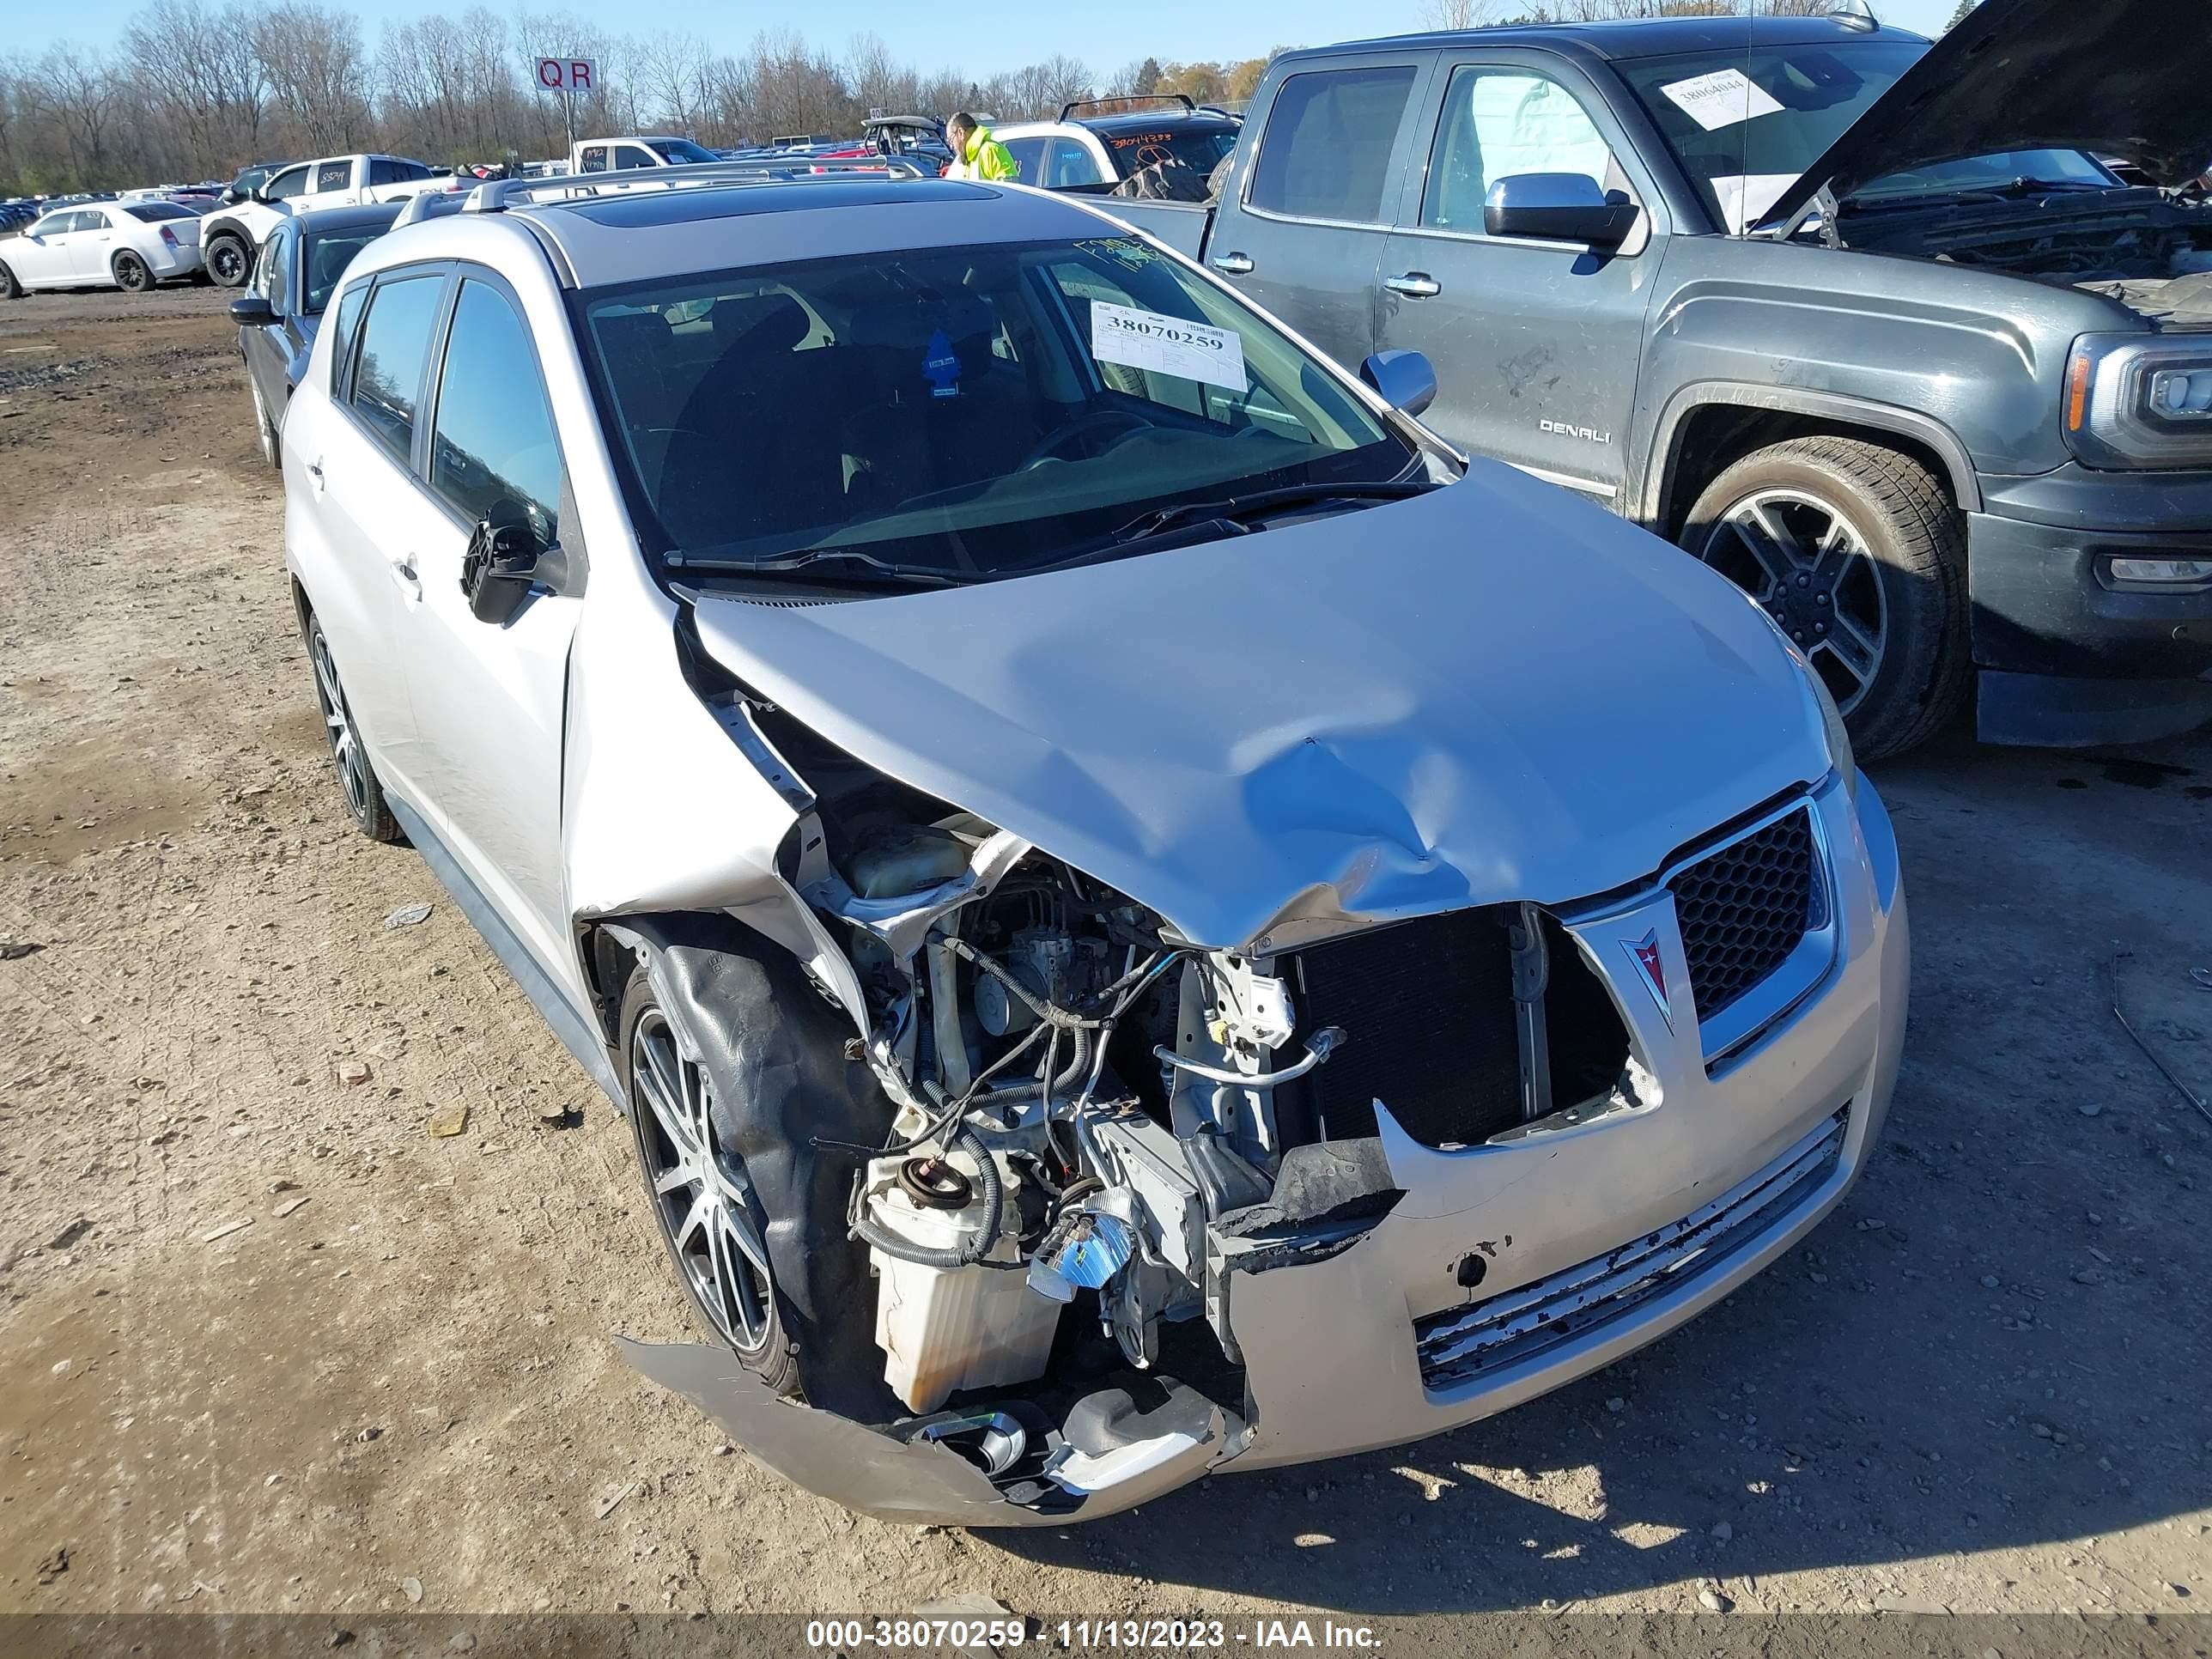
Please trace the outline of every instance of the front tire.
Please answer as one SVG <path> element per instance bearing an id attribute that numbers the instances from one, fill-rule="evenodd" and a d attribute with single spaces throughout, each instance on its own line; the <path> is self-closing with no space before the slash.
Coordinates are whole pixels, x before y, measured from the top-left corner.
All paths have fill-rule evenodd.
<path id="1" fill-rule="evenodd" d="M 220 234 L 208 240 L 203 253 L 204 267 L 208 274 L 217 285 L 226 288 L 236 288 L 244 284 L 251 270 L 252 257 L 243 241 L 234 234 Z"/>
<path id="2" fill-rule="evenodd" d="M 13 300 L 21 297 L 25 291 L 14 274 L 4 263 L 0 263 L 0 298 Z"/>
<path id="3" fill-rule="evenodd" d="M 1934 474 L 1910 457 L 1874 443 L 1838 437 L 1814 437 L 1774 445 L 1735 463 L 1711 483 L 1692 507 L 1681 543 L 1749 593 L 1803 652 L 1834 696 L 1862 761 L 1900 754 L 1926 742 L 1960 713 L 1970 691 L 1966 545 L 1961 519 Z"/>
<path id="4" fill-rule="evenodd" d="M 767 1248 L 768 1220 L 743 1163 L 718 1130 L 714 1085 L 662 1005 L 646 967 L 641 963 L 626 988 L 621 1017 L 624 1073 L 641 1178 L 663 1244 L 696 1312 L 744 1367 L 779 1395 L 799 1392 L 799 1349 L 787 1333 L 783 1304 Z"/>
<path id="5" fill-rule="evenodd" d="M 362 834 L 378 842 L 394 843 L 403 839 L 402 831 L 390 808 L 361 738 L 319 617 L 310 611 L 306 618 L 304 634 L 315 681 L 316 694 L 339 784 L 350 816 Z"/>

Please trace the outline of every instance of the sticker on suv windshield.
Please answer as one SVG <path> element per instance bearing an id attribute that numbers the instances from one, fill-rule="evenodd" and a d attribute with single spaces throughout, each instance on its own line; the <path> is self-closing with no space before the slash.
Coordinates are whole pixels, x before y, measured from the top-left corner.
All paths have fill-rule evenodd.
<path id="1" fill-rule="evenodd" d="M 1249 387 L 1240 336 L 1236 331 L 1096 300 L 1091 302 L 1091 351 L 1097 360 L 1161 373 L 1240 392 Z"/>
<path id="2" fill-rule="evenodd" d="M 1784 105 L 1738 70 L 1731 68 L 1663 86 L 1664 94 L 1692 117 L 1706 131 L 1715 131 L 1783 110 Z"/>

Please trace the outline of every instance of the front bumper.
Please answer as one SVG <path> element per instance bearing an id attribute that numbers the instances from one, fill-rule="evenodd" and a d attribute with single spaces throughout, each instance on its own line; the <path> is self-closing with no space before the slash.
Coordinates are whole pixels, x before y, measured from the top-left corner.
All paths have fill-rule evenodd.
<path id="1" fill-rule="evenodd" d="M 2173 593 L 2115 587 L 2101 574 L 2106 560 L 2117 556 L 2185 559 L 2212 557 L 2212 474 L 2104 474 L 2070 465 L 2039 478 L 1985 481 L 1985 511 L 1968 516 L 1972 653 L 1980 676 L 1980 736 L 1987 741 L 2069 747 L 2148 741 L 2185 732 L 2212 718 L 2212 589 Z"/>
<path id="2" fill-rule="evenodd" d="M 1708 1061 L 1668 892 L 1662 887 L 1563 921 L 1606 969 L 1650 1074 L 1634 1104 L 1453 1153 L 1418 1146 L 1377 1113 L 1398 1202 L 1380 1222 L 1347 1237 L 1281 1239 L 1259 1249 L 1212 1234 L 1214 1252 L 1238 1258 L 1225 1281 L 1226 1321 L 1246 1370 L 1241 1415 L 1166 1376 L 1141 1433 L 1105 1455 L 1074 1459 L 1046 1496 L 1002 1490 L 947 1447 L 774 1399 L 722 1350 L 623 1344 L 623 1355 L 647 1376 L 693 1401 L 760 1461 L 812 1491 L 884 1520 L 980 1526 L 1058 1526 L 1119 1512 L 1217 1470 L 1269 1468 L 1410 1442 L 1492 1415 L 1597 1370 L 1668 1333 L 1768 1266 L 1835 1207 L 1862 1170 L 1882 1125 L 1896 1078 L 1909 990 L 1909 931 L 1894 834 L 1874 787 L 1832 783 L 1813 805 L 1832 873 L 1836 954 L 1823 979 L 1748 1045 Z M 1613 959 L 1656 933 L 1670 995 L 1641 998 Z M 1511 1328 L 1468 1369 L 1455 1336 L 1496 1309 Z M 1572 1321 L 1519 1320 L 1532 1298 L 1554 1309 L 1579 1299 Z M 1486 1262 L 1479 1291 L 1461 1288 L 1458 1264 L 1476 1254 Z"/>
<path id="3" fill-rule="evenodd" d="M 1861 1170 L 1882 1124 L 1896 1077 L 1908 995 L 1909 932 L 1893 831 L 1875 790 L 1863 784 L 1856 809 L 1838 783 L 1817 805 L 1836 874 L 1840 938 L 1836 964 L 1817 994 L 1748 1050 L 1709 1073 L 1686 991 L 1677 988 L 1669 1010 L 1631 996 L 1623 1011 L 1656 1075 L 1657 1100 L 1506 1144 L 1439 1153 L 1383 1128 L 1391 1174 L 1406 1195 L 1378 1226 L 1334 1255 L 1231 1277 L 1227 1319 L 1246 1364 L 1250 1442 L 1225 1468 L 1262 1468 L 1401 1443 L 1493 1415 L 1603 1367 L 1672 1330 L 1755 1276 L 1832 1210 Z M 1644 1247 L 1687 1252 L 1679 1265 L 1560 1339 L 1544 1321 L 1492 1347 L 1472 1371 L 1447 1363 L 1454 1309 L 1473 1315 L 1532 1291 L 1556 1310 L 1559 1287 L 1603 1278 Z M 1608 966 L 1656 925 L 1672 986 L 1686 985 L 1664 893 L 1569 926 Z M 1672 1235 L 1676 1224 L 1784 1169 L 1840 1114 L 1843 1129 L 1832 1151 L 1773 1191 L 1726 1237 Z M 1456 1267 L 1474 1251 L 1485 1261 L 1479 1293 L 1458 1287 Z"/>

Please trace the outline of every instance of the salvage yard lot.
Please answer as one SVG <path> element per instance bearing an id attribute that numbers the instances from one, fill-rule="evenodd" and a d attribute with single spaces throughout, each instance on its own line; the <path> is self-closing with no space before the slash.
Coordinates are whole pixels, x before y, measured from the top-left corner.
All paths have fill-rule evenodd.
<path id="1" fill-rule="evenodd" d="M 2212 736 L 2103 757 L 1977 750 L 1960 735 L 1876 773 L 1904 843 L 1917 957 L 1911 1036 L 1887 1140 L 1848 1206 L 1767 1276 L 1668 1340 L 1551 1398 L 1444 1439 L 1279 1475 L 1218 1476 L 1135 1513 L 1063 1533 L 913 1532 L 856 1518 L 729 1455 L 711 1425 L 624 1367 L 606 1337 L 694 1335 L 635 1193 L 629 1137 L 410 853 L 360 840 L 333 789 L 286 587 L 276 481 L 260 462 L 222 295 L 193 290 L 34 298 L 0 309 L 0 940 L 40 948 L 0 961 L 0 1610 L 395 1612 L 477 1609 L 898 1612 L 969 1591 L 1036 1614 L 1254 1613 L 1291 1607 L 1411 1614 L 1540 1606 L 1690 1611 L 1705 1588 L 1735 1608 L 2190 1613 L 2209 1594 L 2211 1133 L 2112 1014 L 2112 959 L 2136 1028 L 2199 1095 L 2212 1092 L 2212 999 L 2189 975 L 2212 965 Z"/>

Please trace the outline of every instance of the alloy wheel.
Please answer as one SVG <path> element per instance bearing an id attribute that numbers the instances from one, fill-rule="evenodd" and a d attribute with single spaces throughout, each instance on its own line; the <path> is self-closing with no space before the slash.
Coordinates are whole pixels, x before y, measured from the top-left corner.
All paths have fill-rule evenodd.
<path id="1" fill-rule="evenodd" d="M 133 254 L 125 253 L 117 258 L 114 267 L 114 275 L 118 287 L 126 292 L 134 293 L 143 292 L 151 286 L 151 276 L 148 267 Z"/>
<path id="2" fill-rule="evenodd" d="M 696 1300 L 720 1334 L 740 1355 L 758 1354 L 774 1340 L 776 1328 L 775 1294 L 769 1260 L 741 1158 L 720 1145 L 713 1121 L 713 1088 L 701 1067 L 683 1054 L 665 1014 L 652 1007 L 638 1020 L 632 1048 L 633 1119 L 642 1163 L 662 1232 Z"/>
<path id="3" fill-rule="evenodd" d="M 1888 608 L 1879 566 L 1863 532 L 1832 503 L 1799 489 L 1761 489 L 1733 504 L 1713 523 L 1700 557 L 1750 593 L 1807 656 L 1846 716 L 1865 699 L 1881 672 L 1889 635 Z"/>
<path id="4" fill-rule="evenodd" d="M 311 625 L 309 643 L 318 696 L 337 775 L 349 806 L 357 821 L 368 822 L 371 808 L 371 773 L 319 622 Z"/>
<path id="5" fill-rule="evenodd" d="M 225 287 L 237 287 L 245 281 L 246 262 L 244 251 L 234 239 L 227 236 L 216 238 L 207 255 L 208 267 L 216 282 Z"/>

